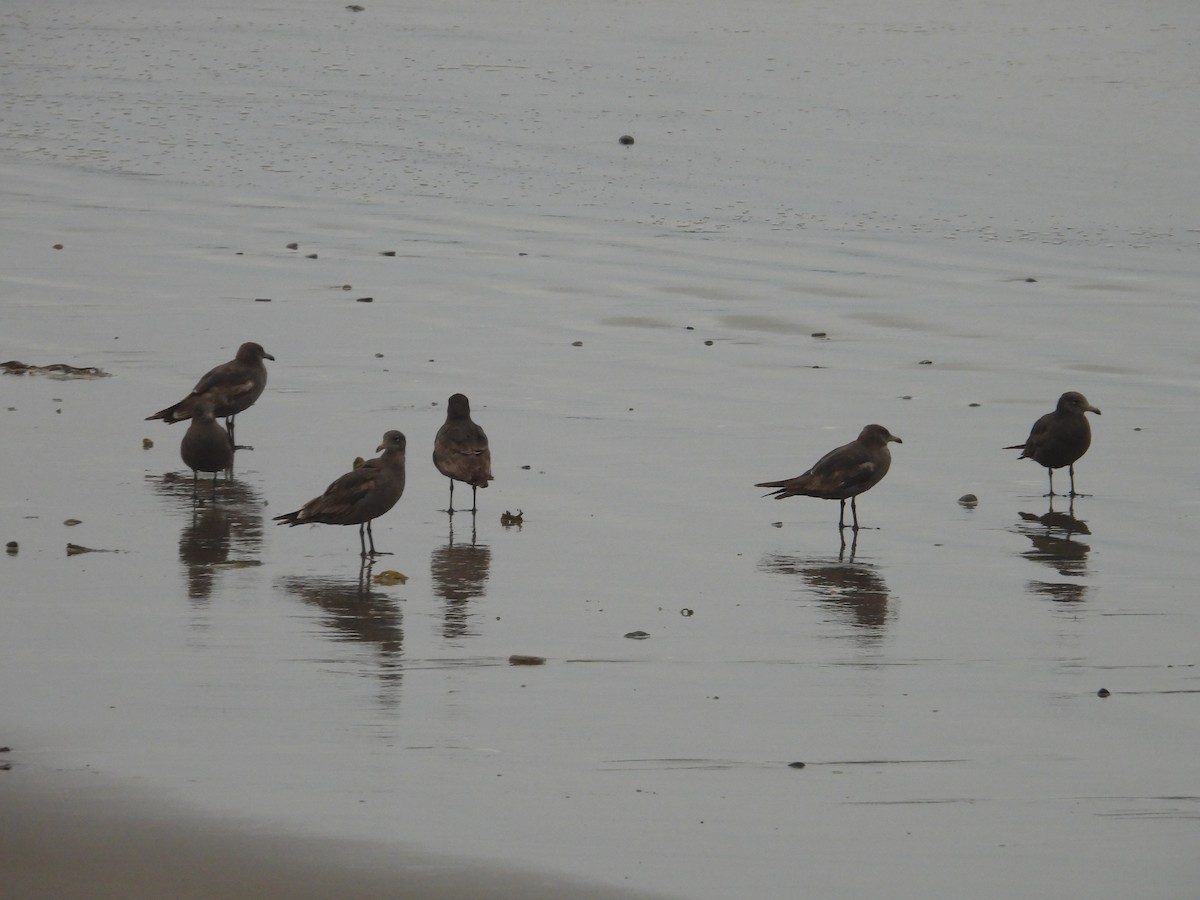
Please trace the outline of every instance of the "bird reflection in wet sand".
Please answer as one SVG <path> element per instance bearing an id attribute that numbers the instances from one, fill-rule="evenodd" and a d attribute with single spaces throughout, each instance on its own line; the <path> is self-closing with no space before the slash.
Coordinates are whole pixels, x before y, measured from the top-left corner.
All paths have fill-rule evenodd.
<path id="1" fill-rule="evenodd" d="M 1049 566 L 1065 577 L 1079 579 L 1087 576 L 1087 556 L 1091 549 L 1089 545 L 1075 539 L 1076 535 L 1091 535 L 1086 522 L 1075 518 L 1073 502 L 1067 512 L 1055 511 L 1052 498 L 1049 510 L 1043 514 L 1019 512 L 1021 521 L 1017 523 L 1016 530 L 1030 539 L 1034 547 L 1023 552 L 1023 557 Z M 1031 590 L 1059 602 L 1077 602 L 1086 599 L 1087 585 L 1080 581 L 1051 583 L 1039 581 L 1031 581 Z"/>
<path id="2" fill-rule="evenodd" d="M 402 614 L 394 596 L 386 592 L 372 588 L 372 562 L 366 559 L 360 567 L 356 578 L 316 577 L 284 577 L 279 582 L 283 590 L 322 612 L 321 623 L 338 641 L 367 644 L 377 652 L 380 670 L 379 677 L 384 684 L 398 689 L 402 676 L 404 634 L 402 624 Z M 390 691 L 383 699 L 389 705 L 394 705 L 400 698 Z"/>
<path id="3" fill-rule="evenodd" d="M 443 615 L 443 637 L 453 639 L 471 635 L 470 622 L 471 614 L 469 600 L 484 597 L 490 570 L 491 553 L 489 545 L 477 543 L 475 528 L 472 524 L 469 542 L 456 542 L 452 521 L 446 545 L 438 547 L 431 554 L 431 577 L 435 592 L 445 601 Z"/>
<path id="4" fill-rule="evenodd" d="M 830 607 L 850 613 L 851 636 L 864 645 L 873 645 L 882 640 L 889 619 L 889 592 L 885 581 L 873 564 L 855 559 L 857 535 L 847 549 L 844 542 L 836 557 L 802 557 L 785 554 L 769 554 L 758 565 L 765 572 L 789 576 L 801 575 L 809 589 Z"/>
<path id="5" fill-rule="evenodd" d="M 264 526 L 262 498 L 254 487 L 231 476 L 222 483 L 220 504 L 206 506 L 193 505 L 191 479 L 176 473 L 167 474 L 149 479 L 157 493 L 185 518 L 179 539 L 179 558 L 184 567 L 188 583 L 189 598 L 196 601 L 208 599 L 214 586 L 217 571 L 260 565 Z"/>

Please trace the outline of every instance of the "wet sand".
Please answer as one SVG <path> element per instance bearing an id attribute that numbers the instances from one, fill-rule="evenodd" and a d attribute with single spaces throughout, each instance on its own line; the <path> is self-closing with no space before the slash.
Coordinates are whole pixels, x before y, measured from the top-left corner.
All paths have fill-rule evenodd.
<path id="1" fill-rule="evenodd" d="M 287 869 L 291 836 L 329 848 L 331 866 L 382 844 L 404 861 L 446 860 L 701 900 L 1044 895 L 1048 884 L 1097 899 L 1195 892 L 1200 619 L 1190 570 L 1200 536 L 1199 407 L 1195 2 L 1171 0 L 1155 6 L 913 3 L 593 4 L 515 0 L 370 6 L 108 0 L 27 5 L 6 18 L 0 114 L 0 360 L 99 367 L 112 377 L 0 376 L 0 540 L 20 547 L 0 558 L 2 723 L 18 776 L 37 768 L 111 777 L 89 819 L 134 818 L 148 841 L 177 820 L 181 844 L 265 835 L 262 865 Z M 275 355 L 263 398 L 238 418 L 235 472 L 197 505 L 178 452 L 183 427 L 145 421 L 248 339 Z M 394 427 L 410 441 L 405 496 L 372 530 L 385 557 L 362 569 L 356 528 L 272 526 Z M 836 501 L 764 499 L 753 484 L 800 471 L 871 421 L 903 436 L 887 478 L 858 500 L 864 531 L 840 544 Z M 1044 469 L 1008 450 L 1065 390 L 1079 390 L 1104 411 L 1075 476 L 1085 498 L 1048 500 Z M 475 517 L 445 515 L 447 485 L 430 458 L 447 397 L 461 390 L 491 442 L 494 476 Z M 510 666 L 513 653 L 545 657 L 544 666 Z M 148 808 L 120 786 L 146 787 Z"/>
<path id="2" fill-rule="evenodd" d="M 283 833 L 273 826 L 206 817 L 152 797 L 148 791 L 97 773 L 56 771 L 18 764 L 10 771 L 0 772 L 0 805 L 3 809 L 0 838 L 4 848 L 0 896 L 14 900 L 98 900 L 160 900 L 165 897 L 201 900 L 240 900 L 247 897 L 346 898 L 353 900 L 457 900 L 468 897 L 502 900 L 596 898 L 600 900 L 652 900 L 652 895 L 618 890 L 553 876 L 522 872 L 362 841 L 347 841 Z"/>

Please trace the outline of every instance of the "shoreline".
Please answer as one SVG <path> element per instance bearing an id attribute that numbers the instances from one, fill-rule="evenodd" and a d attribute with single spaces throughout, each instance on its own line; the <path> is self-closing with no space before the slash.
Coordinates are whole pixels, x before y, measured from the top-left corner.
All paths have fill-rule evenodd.
<path id="1" fill-rule="evenodd" d="M 44 898 L 117 898 L 139 900 L 170 896 L 179 900 L 282 896 L 293 898 L 381 898 L 435 900 L 470 897 L 486 900 L 573 900 L 634 900 L 652 895 L 466 859 L 360 841 L 291 834 L 276 826 L 222 820 L 155 797 L 153 792 L 98 772 L 49 768 L 3 756 L 13 767 L 0 773 L 0 803 L 5 811 L 0 837 L 5 849 L 0 898 Z"/>

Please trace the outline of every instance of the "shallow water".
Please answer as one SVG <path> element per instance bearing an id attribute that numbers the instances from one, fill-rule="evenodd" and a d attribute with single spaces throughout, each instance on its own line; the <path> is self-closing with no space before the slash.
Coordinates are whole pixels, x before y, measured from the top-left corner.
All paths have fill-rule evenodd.
<path id="1" fill-rule="evenodd" d="M 992 8 L 972 18 L 934 1 L 887 19 L 870 3 L 607 7 L 510 3 L 350 11 L 309 3 L 250 8 L 210 2 L 167 11 L 131 2 L 41 5 L 11 18 L 2 73 L 3 358 L 100 366 L 110 379 L 0 376 L 1 539 L 21 545 L 1 562 L 6 600 L 0 651 L 5 741 L 39 764 L 108 771 L 208 811 L 315 834 L 382 839 L 687 897 L 1007 896 L 1070 883 L 1072 895 L 1183 897 L 1196 881 L 1198 621 L 1189 571 L 1197 535 L 1197 247 L 1192 4 L 1162 4 L 1151 17 L 1116 7 Z M 183 427 L 145 421 L 248 339 L 274 353 L 266 395 L 239 420 L 236 471 L 199 507 L 177 454 Z M 362 572 L 354 528 L 278 528 L 269 520 L 315 495 L 393 427 L 409 437 L 407 493 L 373 531 L 386 556 Z M 762 499 L 754 482 L 795 475 L 872 420 L 901 436 L 890 475 L 858 503 L 863 532 L 841 547 L 833 502 Z M 1045 470 L 1006 450 L 1069 388 L 1103 409 L 1076 481 L 1089 496 L 1048 506 Z M 472 516 L 444 514 L 448 487 L 428 458 L 448 395 L 464 391 L 492 441 L 496 479 Z M 510 667 L 510 654 L 546 656 L 544 667 Z M 373 583 L 384 569 L 408 576 L 400 586 Z M 109 552 L 66 556 L 67 542 Z"/>

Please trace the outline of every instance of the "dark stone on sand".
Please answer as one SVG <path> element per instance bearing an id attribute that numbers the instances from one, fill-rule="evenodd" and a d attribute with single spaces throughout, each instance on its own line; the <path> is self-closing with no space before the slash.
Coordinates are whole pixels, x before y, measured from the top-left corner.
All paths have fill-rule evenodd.
<path id="1" fill-rule="evenodd" d="M 372 303 L 374 298 L 372 297 L 359 297 L 356 302 L 363 303 Z"/>
<path id="2" fill-rule="evenodd" d="M 919 365 L 932 365 L 933 361 L 928 359 L 924 359 L 919 362 Z"/>
<path id="3" fill-rule="evenodd" d="M 628 639 L 641 640 L 649 638 L 650 634 L 644 631 L 639 630 L 631 632 L 625 634 L 624 637 Z"/>
<path id="4" fill-rule="evenodd" d="M 400 431 L 392 430 L 385 433 L 377 451 L 383 451 L 379 457 L 366 461 L 334 481 L 321 496 L 309 501 L 299 510 L 274 517 L 274 521 L 291 526 L 306 524 L 359 525 L 361 555 L 365 557 L 381 555 L 374 547 L 371 526 L 372 520 L 390 511 L 402 496 L 405 484 L 405 437 Z"/>
<path id="5" fill-rule="evenodd" d="M 468 398 L 463 394 L 457 393 L 449 397 L 446 420 L 435 436 L 433 455 L 433 461 L 438 471 L 450 480 L 450 498 L 447 512 L 453 515 L 453 487 L 456 480 L 472 486 L 472 513 L 477 512 L 476 493 L 478 488 L 485 488 L 494 477 L 491 470 L 491 457 L 488 439 L 482 428 L 472 420 Z"/>
<path id="6" fill-rule="evenodd" d="M 630 135 L 626 134 L 627 135 L 622 135 L 619 139 L 619 143 L 624 146 L 632 146 L 635 142 L 634 138 Z"/>
<path id="7" fill-rule="evenodd" d="M 856 508 L 856 496 L 874 487 L 888 472 L 891 462 L 891 455 L 887 445 L 891 442 L 904 443 L 900 438 L 891 434 L 883 425 L 871 424 L 863 428 L 856 440 L 829 452 L 807 471 L 796 477 L 779 481 L 759 483 L 755 486 L 777 489 L 768 495 L 780 500 L 794 495 L 840 500 L 839 529 L 844 528 L 844 510 L 846 498 L 851 500 L 854 531 L 859 529 Z"/>
<path id="8" fill-rule="evenodd" d="M 972 508 L 978 505 L 978 498 L 975 494 L 967 493 L 958 498 L 958 503 L 963 506 Z"/>
<path id="9" fill-rule="evenodd" d="M 17 541 L 10 541 L 6 543 L 6 552 L 10 555 L 16 555 L 19 550 L 19 545 Z"/>
<path id="10" fill-rule="evenodd" d="M 312 253 L 310 254 L 306 254 L 306 258 L 311 259 L 315 259 L 319 258 L 317 253 Z"/>
<path id="11" fill-rule="evenodd" d="M 534 656 L 518 654 L 514 654 L 509 657 L 509 664 L 515 666 L 531 666 L 544 665 L 546 662 L 546 658 L 538 656 Z"/>
<path id="12" fill-rule="evenodd" d="M 1100 416 L 1100 410 L 1089 403 L 1085 396 L 1078 392 L 1070 391 L 1061 395 L 1054 411 L 1041 416 L 1035 423 L 1025 443 L 1003 448 L 1023 450 L 1018 459 L 1029 458 L 1047 468 L 1050 488 L 1048 496 L 1054 496 L 1053 485 L 1053 469 L 1068 467 L 1070 478 L 1070 496 L 1077 496 L 1074 483 L 1073 464 L 1088 451 L 1091 441 L 1091 428 L 1085 414 L 1090 411 Z"/>
<path id="13" fill-rule="evenodd" d="M 286 248 L 290 250 L 297 250 L 299 247 L 298 243 L 292 243 L 286 244 Z"/>
<path id="14" fill-rule="evenodd" d="M 806 767 L 806 765 L 804 762 L 796 761 L 788 764 L 788 768 L 798 769 L 802 769 Z"/>
<path id="15" fill-rule="evenodd" d="M 1105 698 L 1110 696 L 1110 692 L 1107 688 L 1102 688 L 1097 692 L 1097 696 L 1101 698 Z"/>
<path id="16" fill-rule="evenodd" d="M 387 257 L 394 257 L 398 254 L 394 250 L 392 251 L 382 251 L 380 255 Z"/>
<path id="17" fill-rule="evenodd" d="M 272 302 L 272 298 L 255 298 L 255 302 L 263 303 L 267 303 Z"/>

